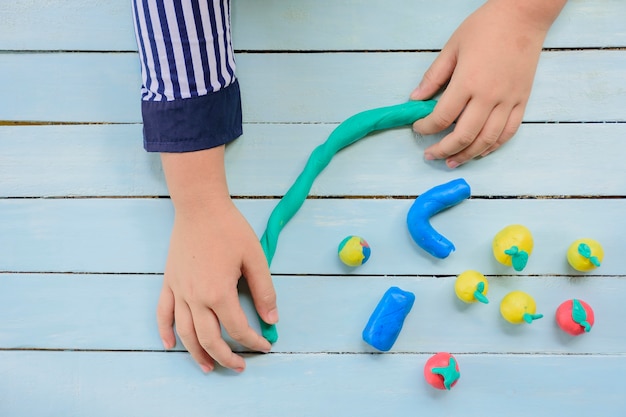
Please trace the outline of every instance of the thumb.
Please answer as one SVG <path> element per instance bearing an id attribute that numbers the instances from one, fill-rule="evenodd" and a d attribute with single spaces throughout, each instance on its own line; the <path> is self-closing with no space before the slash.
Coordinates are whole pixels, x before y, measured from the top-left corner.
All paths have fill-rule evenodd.
<path id="1" fill-rule="evenodd" d="M 258 314 L 263 321 L 268 324 L 273 324 L 277 323 L 279 318 L 276 301 L 276 295 L 268 265 L 262 250 L 259 245 L 259 250 L 253 252 L 254 254 L 245 259 L 242 270 L 248 284 L 253 301 Z"/>
<path id="2" fill-rule="evenodd" d="M 444 48 L 437 57 L 425 73 L 418 86 L 414 89 L 410 95 L 410 100 L 423 100 L 431 98 L 434 95 L 450 80 L 456 66 L 456 55 L 449 51 L 449 49 Z"/>

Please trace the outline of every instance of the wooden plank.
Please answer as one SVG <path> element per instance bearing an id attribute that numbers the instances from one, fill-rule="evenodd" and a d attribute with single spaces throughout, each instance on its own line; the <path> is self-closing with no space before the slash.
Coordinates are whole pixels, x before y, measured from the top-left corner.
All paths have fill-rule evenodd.
<path id="1" fill-rule="evenodd" d="M 462 378 L 451 392 L 436 391 L 424 383 L 421 374 L 427 355 L 269 355 L 255 357 L 242 375 L 221 371 L 205 376 L 192 364 L 172 354 L 150 353 L 28 352 L 0 352 L 0 413 L 12 416 L 79 416 L 108 417 L 113 415 L 258 416 L 358 416 L 411 415 L 417 410 L 432 417 L 459 415 L 471 417 L 485 416 L 485 412 L 513 417 L 566 415 L 576 417 L 588 416 L 600 412 L 607 415 L 621 415 L 626 409 L 625 385 L 621 376 L 626 370 L 624 356 L 564 356 L 458 355 Z"/>
<path id="2" fill-rule="evenodd" d="M 97 1 L 85 1 L 77 0 L 59 1 L 49 0 L 36 2 L 19 0 L 0 3 L 0 40 L 0 50 L 29 50 L 42 51 L 46 50 L 83 51 L 91 50 L 108 51 L 137 50 L 133 27 L 131 3 L 123 0 Z"/>
<path id="3" fill-rule="evenodd" d="M 622 300 L 626 285 L 624 277 L 489 277 L 489 304 L 464 305 L 454 294 L 455 277 L 439 278 L 425 277 L 274 276 L 281 319 L 278 327 L 279 339 L 273 348 L 273 353 L 376 353 L 375 349 L 362 342 L 361 333 L 376 305 L 386 290 L 395 286 L 414 293 L 417 299 L 391 352 L 420 353 L 447 351 L 470 353 L 500 353 L 619 354 L 626 353 L 626 339 L 623 335 L 623 318 L 626 311 Z M 0 313 L 4 318 L 0 326 L 0 349 L 113 350 L 163 350 L 156 327 L 155 310 L 162 279 L 157 275 L 1 274 Z M 590 333 L 576 337 L 564 334 L 554 322 L 555 310 L 562 302 L 572 298 L 584 299 L 594 309 L 596 321 Z M 526 291 L 536 299 L 538 311 L 545 316 L 531 325 L 514 325 L 504 321 L 499 312 L 500 300 L 512 290 Z M 258 330 L 258 324 L 248 292 L 244 289 L 241 294 L 242 303 L 252 326 Z M 231 341 L 233 348 L 241 352 L 246 350 Z M 177 350 L 184 349 L 179 341 Z"/>
<path id="4" fill-rule="evenodd" d="M 13 101 L 3 103 L 0 108 L 0 120 L 82 122 L 115 122 L 124 123 L 140 121 L 140 69 L 137 54 L 123 53 L 93 54 L 61 53 L 27 54 L 0 54 L 0 76 L 10 78 L 0 81 L 0 89 L 9 97 L 14 97 Z"/>
<path id="5" fill-rule="evenodd" d="M 626 124 L 524 124 L 514 139 L 492 156 L 454 170 L 446 169 L 442 162 L 425 162 L 422 158 L 423 149 L 443 135 L 415 139 L 409 128 L 389 131 L 369 137 L 339 153 L 313 184 L 311 196 L 386 196 L 417 195 L 439 183 L 443 183 L 462 176 L 471 184 L 474 196 L 549 196 L 553 195 L 580 196 L 625 196 L 626 188 L 620 149 L 625 146 Z M 159 196 L 168 195 L 158 155 L 145 153 L 141 143 L 141 124 L 125 125 L 0 126 L 0 179 L 0 197 L 71 196 Z M 227 147 L 226 159 L 228 180 L 231 194 L 238 196 L 282 196 L 291 185 L 304 166 L 311 151 L 325 140 L 336 124 L 246 124 L 242 138 Z M 565 149 L 575 150 L 562 157 Z"/>
<path id="6" fill-rule="evenodd" d="M 2 159 L 0 166 L 0 196 L 7 197 L 72 196 L 166 195 L 167 191 L 158 154 L 144 152 L 142 142 L 142 124 L 125 124 L 121 125 L 78 125 L 0 126 L 0 152 Z"/>
<path id="7" fill-rule="evenodd" d="M 246 50 L 381 50 L 437 49 L 441 47 L 462 20 L 483 3 L 479 0 L 459 2 L 452 7 L 444 2 L 397 0 L 391 3 L 372 0 L 297 2 L 241 0 L 232 2 L 233 14 L 233 36 L 236 48 Z M 49 1 L 42 2 L 23 1 L 3 2 L 0 6 L 0 50 L 81 50 L 106 51 L 137 50 L 132 27 L 132 16 L 129 2 L 121 0 L 94 3 L 79 0 Z M 622 0 L 598 0 L 592 4 L 582 1 L 569 1 L 546 39 L 546 47 L 617 47 L 626 45 L 626 29 L 621 18 L 626 14 L 626 6 Z"/>
<path id="8" fill-rule="evenodd" d="M 300 121 L 337 122 L 366 109 L 404 102 L 436 55 L 428 53 L 375 53 L 371 54 L 305 54 L 245 55 L 240 57 L 239 75 L 242 81 L 244 110 L 247 121 L 262 122 Z M 626 65 L 626 51 L 570 51 L 566 52 L 547 52 L 542 55 L 524 120 L 536 122 L 553 121 L 626 121 L 624 109 L 626 105 L 626 74 L 622 70 Z M 295 83 L 289 81 L 297 76 Z"/>
<path id="9" fill-rule="evenodd" d="M 623 221 L 626 199 L 472 199 L 436 215 L 431 221 L 433 227 L 455 243 L 456 251 L 444 260 L 432 257 L 415 245 L 407 231 L 406 216 L 413 199 L 314 199 L 307 201 L 281 234 L 272 267 L 275 274 L 450 275 L 455 275 L 466 269 L 476 269 L 488 275 L 515 274 L 513 270 L 497 263 L 492 257 L 491 242 L 494 235 L 504 226 L 514 223 L 525 224 L 534 233 L 535 249 L 523 274 L 568 275 L 577 273 L 566 263 L 565 254 L 568 247 L 575 239 L 590 237 L 600 241 L 605 249 L 605 261 L 595 274 L 608 275 L 623 275 L 623 266 L 620 261 L 626 226 Z M 163 271 L 173 213 L 169 199 L 8 199 L 0 201 L 0 245 L 3 255 L 0 259 L 0 271 L 27 272 L 79 272 L 158 273 Z M 342 265 L 336 254 L 338 244 L 346 235 L 361 235 L 373 247 L 370 262 L 355 270 Z M 276 201 L 271 198 L 235 201 L 260 237 Z"/>
<path id="10" fill-rule="evenodd" d="M 245 121 L 267 123 L 340 122 L 359 111 L 404 102 L 434 58 L 435 53 L 325 53 L 319 54 L 295 53 L 291 54 L 243 54 L 238 57 L 238 73 L 242 84 Z M 52 54 L 0 54 L 0 92 L 16 99 L 0 107 L 0 120 L 35 121 L 138 123 L 140 119 L 138 58 L 135 53 L 107 54 L 56 53 Z M 535 87 L 526 112 L 525 121 L 625 121 L 626 74 L 622 70 L 626 65 L 626 50 L 545 52 L 539 65 Z"/>
<path id="11" fill-rule="evenodd" d="M 336 2 L 328 0 L 311 3 L 304 1 L 285 4 L 279 0 L 261 3 L 251 0 L 233 2 L 233 18 L 235 47 L 248 50 L 267 49 L 301 50 L 305 49 L 320 50 L 336 49 L 341 50 L 392 50 L 438 49 L 442 47 L 459 24 L 484 2 L 476 0 L 459 2 L 452 7 L 447 2 L 431 2 L 424 0 L 383 2 L 372 0 L 363 0 Z M 625 16 L 626 8 L 623 3 L 613 0 L 597 2 L 593 5 L 579 1 L 569 1 L 554 25 L 544 45 L 549 48 L 570 47 L 620 46 L 626 44 L 626 27 L 618 16 Z M 332 17 L 328 12 L 329 8 L 335 10 Z M 610 13 L 619 13 L 615 17 Z"/>

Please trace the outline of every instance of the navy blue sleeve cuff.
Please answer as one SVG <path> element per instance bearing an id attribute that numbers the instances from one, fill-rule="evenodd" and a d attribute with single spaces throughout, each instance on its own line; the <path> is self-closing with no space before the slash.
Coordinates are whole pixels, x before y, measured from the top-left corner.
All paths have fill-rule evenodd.
<path id="1" fill-rule="evenodd" d="M 241 136 L 242 132 L 242 115 L 240 91 L 238 81 L 216 92 L 201 96 L 171 101 L 142 101 L 142 109 L 144 140 L 144 148 L 150 152 L 189 152 L 212 148 L 225 144 Z"/>

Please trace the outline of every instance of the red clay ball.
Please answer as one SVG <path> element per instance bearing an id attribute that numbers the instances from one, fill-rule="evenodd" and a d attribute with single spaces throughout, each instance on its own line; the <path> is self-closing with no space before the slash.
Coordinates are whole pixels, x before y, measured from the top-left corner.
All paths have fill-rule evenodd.
<path id="1" fill-rule="evenodd" d="M 442 390 L 449 389 L 457 383 L 460 376 L 458 363 L 454 357 L 454 356 L 446 352 L 439 352 L 428 359 L 424 367 L 424 376 L 427 383 L 435 388 Z M 446 377 L 439 373 L 433 372 L 433 369 L 446 369 L 450 372 L 446 372 Z M 452 369 L 452 363 L 454 363 L 454 369 Z"/>
<path id="2" fill-rule="evenodd" d="M 573 316 L 574 300 L 567 300 L 558 307 L 556 311 L 556 321 L 559 327 L 565 332 L 571 335 L 576 336 L 589 331 L 594 324 L 595 318 L 593 309 L 585 302 L 581 300 L 577 300 L 582 308 L 584 309 L 584 314 L 586 314 L 586 318 L 582 324 L 575 321 Z"/>

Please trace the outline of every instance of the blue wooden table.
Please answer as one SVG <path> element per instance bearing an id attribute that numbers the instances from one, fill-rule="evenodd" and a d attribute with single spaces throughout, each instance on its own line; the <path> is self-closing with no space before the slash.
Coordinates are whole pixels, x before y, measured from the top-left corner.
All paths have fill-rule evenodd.
<path id="1" fill-rule="evenodd" d="M 248 369 L 241 375 L 221 369 L 205 376 L 181 347 L 167 353 L 161 346 L 154 318 L 173 214 L 158 156 L 143 152 L 139 98 L 140 73 L 128 0 L 16 1 L 0 2 L 0 380 L 0 416 L 499 416 L 626 416 L 625 256 L 626 214 L 626 3 L 622 0 L 570 1 L 548 35 L 524 121 L 516 137 L 494 155 L 453 170 L 421 158 L 424 147 L 443 136 L 416 138 L 408 127 L 375 134 L 339 153 L 314 184 L 311 196 L 281 235 L 272 270 L 281 312 L 280 338 L 270 355 L 247 354 Z M 303 167 L 308 155 L 343 120 L 361 110 L 404 102 L 453 30 L 481 1 L 364 0 L 282 1 L 234 0 L 233 9 L 234 40 L 244 104 L 244 136 L 227 147 L 228 184 L 236 203 L 260 236 L 270 212 Z M 433 186 L 461 177 L 472 185 L 472 198 L 434 217 L 432 224 L 455 243 L 457 250 L 445 261 L 428 256 L 412 242 L 404 222 L 414 198 Z M 361 331 L 382 294 L 393 285 L 415 293 L 417 300 L 392 351 L 380 355 L 361 340 Z M 495 262 L 490 242 L 497 231 L 510 223 L 522 223 L 532 230 L 536 245 L 527 268 L 519 274 Z M 574 338 L 560 331 L 553 320 L 557 305 L 569 298 L 582 298 L 595 308 L 596 324 L 590 333 Z M 455 353 L 463 376 L 450 392 L 434 390 L 422 380 L 424 362 L 438 350 Z M 513 326 L 502 320 L 497 307 L 504 294 L 516 289 L 532 293 L 544 318 L 529 326 Z M 571 241 L 590 236 L 605 245 L 604 265 L 592 273 L 578 273 L 568 266 L 565 253 Z M 468 269 L 477 269 L 490 278 L 489 305 L 465 305 L 454 297 L 455 276 Z M 350 233 L 365 237 L 373 248 L 370 261 L 358 269 L 346 269 L 335 256 L 338 243 Z M 241 294 L 252 324 L 257 326 L 249 298 Z"/>

